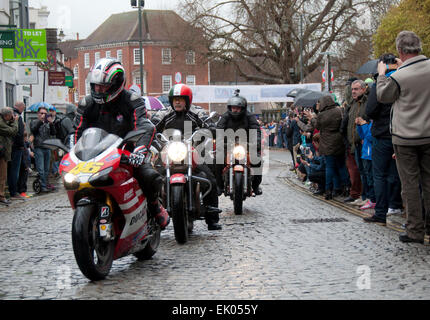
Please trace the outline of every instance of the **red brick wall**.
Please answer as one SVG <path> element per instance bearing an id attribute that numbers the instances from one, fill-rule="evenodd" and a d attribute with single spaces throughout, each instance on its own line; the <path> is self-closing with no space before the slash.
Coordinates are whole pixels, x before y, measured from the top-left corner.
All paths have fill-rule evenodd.
<path id="1" fill-rule="evenodd" d="M 185 59 L 185 51 L 173 48 L 171 48 L 172 56 L 172 63 L 167 65 L 162 65 L 162 48 L 168 48 L 167 46 L 151 45 L 144 45 L 144 63 L 143 68 L 146 73 L 146 83 L 147 87 L 145 91 L 153 95 L 159 95 L 162 91 L 162 75 L 172 75 L 172 85 L 176 84 L 174 78 L 176 72 L 181 72 L 182 76 L 182 82 L 185 83 L 187 75 L 195 75 L 196 79 L 196 85 L 208 85 L 208 65 L 199 61 L 196 54 L 195 65 L 187 65 Z M 132 72 L 139 74 L 140 67 L 139 64 L 134 64 L 133 48 L 138 50 L 139 46 L 126 46 L 124 47 L 119 47 L 96 49 L 78 51 L 79 77 L 79 86 L 77 86 L 81 99 L 85 94 L 85 80 L 90 68 L 84 68 L 84 53 L 90 53 L 90 67 L 95 63 L 95 52 L 100 52 L 100 58 L 104 58 L 107 51 L 111 51 L 111 57 L 117 58 L 117 50 L 122 49 L 123 53 L 123 65 L 126 71 L 126 77 L 127 81 L 126 88 L 133 84 Z"/>

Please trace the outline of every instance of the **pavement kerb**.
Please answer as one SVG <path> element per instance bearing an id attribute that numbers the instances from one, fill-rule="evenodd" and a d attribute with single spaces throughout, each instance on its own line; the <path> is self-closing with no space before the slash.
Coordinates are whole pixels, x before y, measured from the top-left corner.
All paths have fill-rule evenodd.
<path id="1" fill-rule="evenodd" d="M 347 205 L 340 201 L 336 199 L 330 200 L 325 200 L 324 197 L 314 195 L 304 186 L 295 178 L 282 176 L 283 177 L 278 177 L 291 187 L 314 198 L 333 206 L 343 210 L 354 215 L 358 216 L 362 218 L 371 216 L 373 214 L 370 212 L 364 212 L 351 206 Z M 378 224 L 379 225 L 394 230 L 398 232 L 406 232 L 401 225 L 406 222 L 404 218 L 397 219 L 393 219 L 387 216 L 387 221 L 386 225 Z M 271 161 L 274 161 L 283 164 L 288 167 L 289 163 L 280 160 L 274 159 Z"/>

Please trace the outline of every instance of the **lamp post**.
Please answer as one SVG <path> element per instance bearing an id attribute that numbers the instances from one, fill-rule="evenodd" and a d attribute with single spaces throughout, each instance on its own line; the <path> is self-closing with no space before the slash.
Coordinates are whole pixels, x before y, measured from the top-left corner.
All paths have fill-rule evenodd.
<path id="1" fill-rule="evenodd" d="M 142 7 L 144 7 L 144 1 L 138 0 L 138 4 L 139 32 L 139 42 L 140 62 L 140 80 L 141 94 L 143 95 L 144 92 L 143 87 L 143 62 L 142 55 L 143 51 L 142 44 Z"/>
<path id="2" fill-rule="evenodd" d="M 303 13 L 300 13 L 300 83 L 303 83 Z"/>
<path id="3" fill-rule="evenodd" d="M 134 8 L 138 7 L 138 18 L 139 38 L 139 44 L 140 64 L 140 81 L 141 93 L 143 96 L 143 62 L 142 55 L 143 57 L 142 38 L 142 9 L 145 5 L 145 1 L 143 0 L 131 0 L 130 2 L 132 7 Z"/>

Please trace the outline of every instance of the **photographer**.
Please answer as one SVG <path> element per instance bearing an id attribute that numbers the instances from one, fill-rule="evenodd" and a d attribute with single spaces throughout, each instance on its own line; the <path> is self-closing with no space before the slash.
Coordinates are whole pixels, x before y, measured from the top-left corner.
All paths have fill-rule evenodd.
<path id="1" fill-rule="evenodd" d="M 36 169 L 40 176 L 41 182 L 41 192 L 47 192 L 51 191 L 47 188 L 47 180 L 50 166 L 50 162 L 51 150 L 42 146 L 44 141 L 51 138 L 55 138 L 56 132 L 52 116 L 48 112 L 46 108 L 40 107 L 37 113 L 37 119 L 33 120 L 30 124 L 30 128 L 31 132 L 34 137 L 34 147 L 35 163 Z"/>
<path id="2" fill-rule="evenodd" d="M 402 185 L 402 194 L 406 207 L 406 233 L 400 235 L 399 240 L 403 242 L 416 242 L 423 243 L 425 233 L 429 233 L 428 222 L 424 221 L 422 214 L 423 210 L 420 191 L 420 183 L 427 212 L 430 207 L 430 171 L 429 167 L 430 159 L 430 92 L 429 88 L 430 78 L 430 60 L 425 56 L 420 54 L 422 50 L 422 41 L 413 31 L 401 31 L 396 38 L 396 46 L 400 59 L 396 59 L 398 70 L 390 76 L 386 76 L 387 65 L 383 62 L 378 63 L 377 98 L 379 102 L 388 104 L 392 103 L 391 131 L 397 166 Z"/>
<path id="3" fill-rule="evenodd" d="M 312 141 L 315 147 L 314 149 L 310 147 L 306 147 L 305 150 L 306 159 L 302 161 L 307 169 L 308 177 L 309 181 L 318 185 L 318 189 L 312 194 L 316 195 L 320 195 L 324 194 L 325 188 L 325 161 L 324 157 L 320 155 L 318 150 L 319 148 L 320 134 L 318 133 L 312 137 Z"/>

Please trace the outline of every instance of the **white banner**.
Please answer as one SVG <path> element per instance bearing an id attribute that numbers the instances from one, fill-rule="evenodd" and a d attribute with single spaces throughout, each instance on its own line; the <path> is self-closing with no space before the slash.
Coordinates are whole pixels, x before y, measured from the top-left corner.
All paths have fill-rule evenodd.
<path id="1" fill-rule="evenodd" d="M 23 84 L 38 84 L 38 71 L 37 66 L 32 65 L 34 66 L 18 66 L 17 73 L 17 80 L 18 84 L 22 85 Z"/>
<path id="2" fill-rule="evenodd" d="M 257 85 L 209 86 L 197 85 L 199 86 L 190 86 L 193 92 L 193 103 L 226 103 L 229 98 L 233 96 L 235 90 L 240 89 L 240 95 L 246 98 L 249 103 L 272 102 L 293 102 L 294 98 L 287 97 L 287 94 L 294 89 L 305 89 L 317 91 L 321 91 L 321 83 L 309 83 L 307 84 L 275 85 Z"/>

